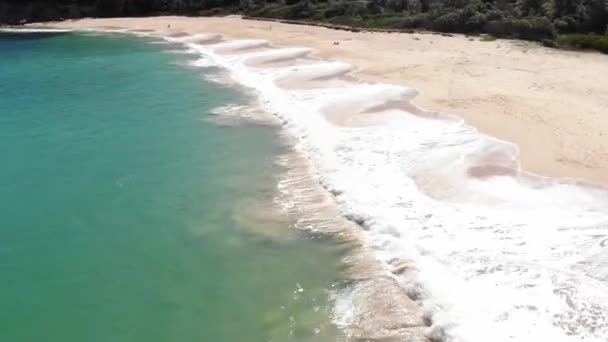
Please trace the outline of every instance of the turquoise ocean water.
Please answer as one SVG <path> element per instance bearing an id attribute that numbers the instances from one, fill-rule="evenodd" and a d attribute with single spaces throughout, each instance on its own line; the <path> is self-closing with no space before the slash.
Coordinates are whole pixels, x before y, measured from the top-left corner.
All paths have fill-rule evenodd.
<path id="1" fill-rule="evenodd" d="M 230 103 L 246 101 L 239 90 L 207 83 L 203 76 L 209 70 L 184 67 L 178 63 L 189 58 L 166 51 L 149 41 L 118 35 L 94 36 L 79 34 L 0 35 L 0 341 L 38 342 L 207 341 L 335 341 L 329 318 L 331 307 L 327 292 L 337 280 L 339 248 L 289 230 L 285 224 L 263 227 L 240 216 L 244 203 L 255 203 L 257 208 L 270 205 L 279 169 L 273 162 L 283 150 L 272 127 L 248 124 L 226 127 L 207 120 L 211 109 Z M 256 232 L 267 230 L 286 230 L 276 239 Z"/>

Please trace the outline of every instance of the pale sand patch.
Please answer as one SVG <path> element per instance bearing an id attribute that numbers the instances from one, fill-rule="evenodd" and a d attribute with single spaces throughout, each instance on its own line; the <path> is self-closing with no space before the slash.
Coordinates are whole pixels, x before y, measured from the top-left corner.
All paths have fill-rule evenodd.
<path id="1" fill-rule="evenodd" d="M 536 44 L 505 40 L 483 42 L 460 35 L 450 37 L 428 34 L 399 34 L 339 31 L 318 27 L 246 20 L 236 17 L 208 18 L 156 17 L 152 18 L 89 19 L 55 23 L 53 27 L 76 28 L 107 26 L 140 29 L 164 29 L 170 24 L 172 29 L 192 33 L 214 32 L 237 39 L 265 39 L 281 45 L 309 47 L 318 51 L 321 57 L 339 60 L 356 65 L 359 69 L 358 77 L 369 80 L 403 85 L 420 89 L 423 93 L 413 102 L 430 110 L 457 114 L 483 132 L 518 144 L 521 148 L 520 159 L 525 169 L 548 176 L 575 177 L 599 183 L 608 184 L 608 73 L 608 56 L 594 53 L 562 51 L 541 47 Z"/>

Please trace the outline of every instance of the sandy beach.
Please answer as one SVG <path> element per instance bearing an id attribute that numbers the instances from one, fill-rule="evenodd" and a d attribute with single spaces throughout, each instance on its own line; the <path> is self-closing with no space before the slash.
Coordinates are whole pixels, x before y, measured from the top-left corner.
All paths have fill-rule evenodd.
<path id="1" fill-rule="evenodd" d="M 113 27 L 147 30 L 167 30 L 191 33 L 216 33 L 233 38 L 265 39 L 279 45 L 313 48 L 321 57 L 353 64 L 359 68 L 357 74 L 359 78 L 417 88 L 423 93 L 414 100 L 414 104 L 429 110 L 456 114 L 481 131 L 498 138 L 516 143 L 520 148 L 520 160 L 524 169 L 547 176 L 577 178 L 608 185 L 608 116 L 604 115 L 608 105 L 608 56 L 595 53 L 564 51 L 546 48 L 534 43 L 505 40 L 483 42 L 477 37 L 468 37 L 461 35 L 445 36 L 434 34 L 404 34 L 338 31 L 317 27 L 248 20 L 237 17 L 207 18 L 159 17 L 154 18 L 87 19 L 56 23 L 52 26 L 64 28 Z"/>

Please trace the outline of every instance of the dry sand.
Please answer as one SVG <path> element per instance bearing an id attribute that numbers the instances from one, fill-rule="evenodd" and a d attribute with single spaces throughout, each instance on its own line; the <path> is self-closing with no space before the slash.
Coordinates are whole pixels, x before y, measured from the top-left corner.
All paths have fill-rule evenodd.
<path id="1" fill-rule="evenodd" d="M 246 20 L 236 17 L 212 18 L 157 17 L 151 18 L 89 19 L 62 22 L 51 25 L 64 28 L 116 27 L 145 30 L 167 30 L 169 24 L 171 32 L 216 33 L 232 38 L 266 39 L 278 45 L 308 47 L 317 50 L 320 57 L 351 63 L 359 68 L 358 77 L 365 79 L 414 87 L 423 92 L 413 102 L 426 109 L 457 114 L 484 133 L 519 144 L 520 158 L 524 169 L 547 176 L 577 178 L 608 185 L 608 56 L 595 53 L 563 51 L 545 48 L 533 43 L 505 40 L 482 42 L 477 38 L 460 35 L 448 36 L 421 33 L 407 34 L 339 31 L 318 27 Z"/>

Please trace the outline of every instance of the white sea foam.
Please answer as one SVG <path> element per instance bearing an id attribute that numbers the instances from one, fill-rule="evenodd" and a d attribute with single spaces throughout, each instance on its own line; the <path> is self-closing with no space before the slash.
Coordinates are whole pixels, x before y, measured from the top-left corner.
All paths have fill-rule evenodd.
<path id="1" fill-rule="evenodd" d="M 183 55 L 198 55 L 198 51 L 197 51 L 193 49 L 170 49 L 172 50 L 167 50 L 167 52 Z M 197 66 L 196 63 L 196 61 L 192 62 L 187 64 L 189 64 L 193 66 Z"/>
<path id="2" fill-rule="evenodd" d="M 243 105 L 230 104 L 218 107 L 212 110 L 210 114 L 221 117 L 227 117 L 249 119 L 254 119 L 260 116 L 260 109 L 252 105 Z"/>
<path id="3" fill-rule="evenodd" d="M 268 45 L 268 42 L 264 40 L 252 39 L 247 40 L 234 40 L 222 42 L 217 44 L 213 45 L 211 49 L 216 53 L 219 52 L 231 52 L 248 49 L 252 48 L 261 47 Z"/>
<path id="4" fill-rule="evenodd" d="M 184 42 L 182 43 L 194 42 L 202 40 L 209 40 L 218 37 L 217 35 L 207 34 L 195 34 L 197 35 L 187 36 L 182 37 L 170 38 L 170 39 L 177 42 Z"/>
<path id="5" fill-rule="evenodd" d="M 205 73 L 203 78 L 209 82 L 214 83 L 220 85 L 234 85 L 236 84 L 236 80 L 234 79 L 232 74 L 224 71 L 225 70 L 223 70 L 211 73 Z"/>
<path id="6" fill-rule="evenodd" d="M 390 115 L 390 122 L 352 127 L 339 127 L 329 122 L 323 113 L 329 106 L 349 100 L 376 99 L 359 105 L 368 108 L 378 107 L 378 99 L 404 99 L 413 93 L 410 89 L 388 85 L 345 81 L 340 87 L 313 87 L 305 89 L 280 89 L 275 81 L 288 77 L 305 80 L 335 77 L 353 68 L 338 62 L 283 68 L 249 68 L 245 63 L 255 52 L 227 56 L 215 53 L 228 45 L 231 50 L 260 45 L 259 43 L 233 41 L 214 46 L 187 45 L 232 73 L 233 78 L 243 85 L 256 89 L 263 105 L 284 124 L 284 129 L 298 139 L 297 149 L 307 156 L 325 185 L 335 196 L 345 216 L 355 218 L 365 230 L 366 242 L 380 260 L 388 263 L 395 258 L 406 258 L 414 261 L 418 270 L 416 277 L 400 278 L 401 284 L 417 295 L 433 323 L 431 335 L 453 341 L 607 341 L 608 330 L 608 194 L 601 189 L 544 179 L 521 172 L 515 160 L 518 149 L 514 145 L 485 136 L 457 120 L 434 120 L 393 108 L 380 109 L 383 115 Z M 348 309 L 346 298 L 337 305 Z"/>
<path id="7" fill-rule="evenodd" d="M 204 57 L 203 57 L 196 60 L 189 62 L 188 64 L 192 66 L 204 68 L 215 67 L 218 65 L 208 58 Z M 192 50 L 193 51 L 197 51 L 194 49 L 188 49 L 188 51 Z"/>
<path id="8" fill-rule="evenodd" d="M 281 49 L 273 49 L 268 51 L 264 51 L 257 53 L 252 54 L 246 61 L 246 63 L 253 64 L 275 63 L 280 61 L 293 59 L 300 58 L 306 56 L 314 50 L 307 48 L 283 48 Z"/>
<path id="9" fill-rule="evenodd" d="M 313 64 L 295 66 L 278 70 L 274 76 L 274 80 L 278 82 L 283 82 L 295 84 L 301 82 L 310 81 L 325 80 L 329 78 L 342 76 L 354 70 L 355 67 L 347 63 L 335 61 L 333 62 L 321 62 Z M 331 104 L 330 100 L 327 104 Z"/>

